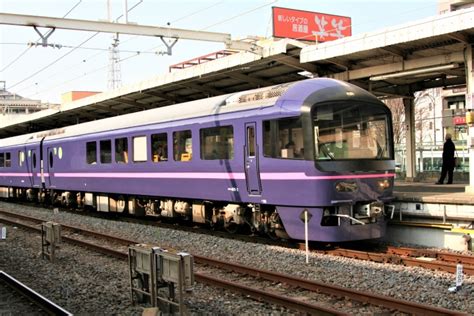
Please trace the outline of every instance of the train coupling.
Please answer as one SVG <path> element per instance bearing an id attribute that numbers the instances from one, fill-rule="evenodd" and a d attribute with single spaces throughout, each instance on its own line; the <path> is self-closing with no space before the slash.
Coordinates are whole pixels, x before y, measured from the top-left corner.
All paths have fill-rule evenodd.
<path id="1" fill-rule="evenodd" d="M 350 220 L 352 224 L 356 224 L 363 225 L 376 222 L 379 217 L 383 216 L 384 212 L 384 203 L 379 201 L 364 203 L 355 202 L 351 200 L 339 200 L 335 201 L 331 201 L 335 208 L 326 209 L 322 217 L 326 217 L 330 216 L 340 218 L 345 218 Z M 330 225 L 331 221 L 325 221 Z"/>

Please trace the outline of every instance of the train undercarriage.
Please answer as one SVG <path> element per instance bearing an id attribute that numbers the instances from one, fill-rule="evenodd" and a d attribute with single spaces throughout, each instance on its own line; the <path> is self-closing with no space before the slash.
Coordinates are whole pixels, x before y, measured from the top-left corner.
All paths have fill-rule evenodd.
<path id="1" fill-rule="evenodd" d="M 92 209 L 98 212 L 110 213 L 127 214 L 142 217 L 148 217 L 166 219 L 171 219 L 205 225 L 215 229 L 223 229 L 231 233 L 246 231 L 256 234 L 265 234 L 276 239 L 289 239 L 275 207 L 267 205 L 253 204 L 239 204 L 220 201 L 195 200 L 157 197 L 133 196 L 129 195 L 65 191 L 41 189 L 10 188 L 1 187 L 0 192 L 0 197 L 14 199 L 25 200 L 31 202 L 38 202 L 42 204 L 60 206 L 65 208 Z"/>

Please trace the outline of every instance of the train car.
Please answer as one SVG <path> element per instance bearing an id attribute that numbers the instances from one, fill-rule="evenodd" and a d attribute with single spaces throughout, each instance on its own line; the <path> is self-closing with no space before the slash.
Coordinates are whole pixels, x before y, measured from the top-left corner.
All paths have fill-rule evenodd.
<path id="1" fill-rule="evenodd" d="M 321 78 L 307 80 L 178 104 L 166 107 L 0 140 L 0 196 L 7 198 L 26 198 L 33 201 L 49 201 L 75 207 L 91 207 L 100 212 L 113 212 L 180 219 L 224 228 L 232 232 L 244 226 L 256 233 L 265 233 L 278 238 L 305 239 L 305 215 L 308 223 L 308 239 L 313 241 L 338 242 L 379 238 L 384 235 L 386 224 L 385 214 L 390 211 L 395 167 L 390 110 L 376 98 L 364 90 L 345 82 Z"/>

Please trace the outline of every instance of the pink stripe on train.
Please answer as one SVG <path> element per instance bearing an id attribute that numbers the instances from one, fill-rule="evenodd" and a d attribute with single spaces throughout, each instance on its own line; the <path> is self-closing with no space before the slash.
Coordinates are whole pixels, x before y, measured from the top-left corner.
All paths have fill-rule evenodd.
<path id="1" fill-rule="evenodd" d="M 127 179 L 131 178 L 150 179 L 205 179 L 228 180 L 245 180 L 245 173 L 194 173 L 166 172 L 144 173 L 121 172 L 121 173 L 103 173 L 54 173 L 53 176 L 59 178 L 104 178 Z M 390 178 L 395 177 L 394 173 L 365 174 L 347 175 L 308 176 L 302 172 L 282 172 L 280 173 L 261 173 L 259 177 L 263 180 L 327 180 L 352 179 Z M 13 177 L 29 177 L 34 174 L 28 173 L 0 173 L 0 176 Z M 50 173 L 44 173 L 43 177 L 50 177 Z M 36 173 L 35 176 L 40 177 L 41 173 Z"/>
<path id="2" fill-rule="evenodd" d="M 234 179 L 237 180 L 245 180 L 245 173 L 186 173 L 160 172 L 158 173 L 55 173 L 54 176 L 60 178 L 130 178 L 153 179 L 205 179 L 228 180 Z M 339 175 L 317 176 L 308 176 L 302 172 L 298 172 L 296 173 L 261 173 L 260 176 L 262 180 L 326 180 L 349 179 L 360 179 L 383 178 L 389 178 L 396 177 L 394 173 L 367 174 L 351 175 Z M 49 176 L 47 173 L 45 176 Z"/>

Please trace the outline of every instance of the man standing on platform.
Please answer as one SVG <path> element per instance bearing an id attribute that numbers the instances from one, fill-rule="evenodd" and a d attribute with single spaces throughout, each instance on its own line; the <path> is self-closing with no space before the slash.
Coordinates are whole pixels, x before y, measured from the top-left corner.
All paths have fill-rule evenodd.
<path id="1" fill-rule="evenodd" d="M 453 180 L 453 173 L 455 165 L 455 146 L 451 139 L 451 134 L 447 133 L 445 137 L 446 141 L 443 146 L 442 163 L 442 169 L 440 177 L 436 184 L 443 184 L 446 174 L 448 174 L 448 180 L 447 184 L 452 184 Z"/>

